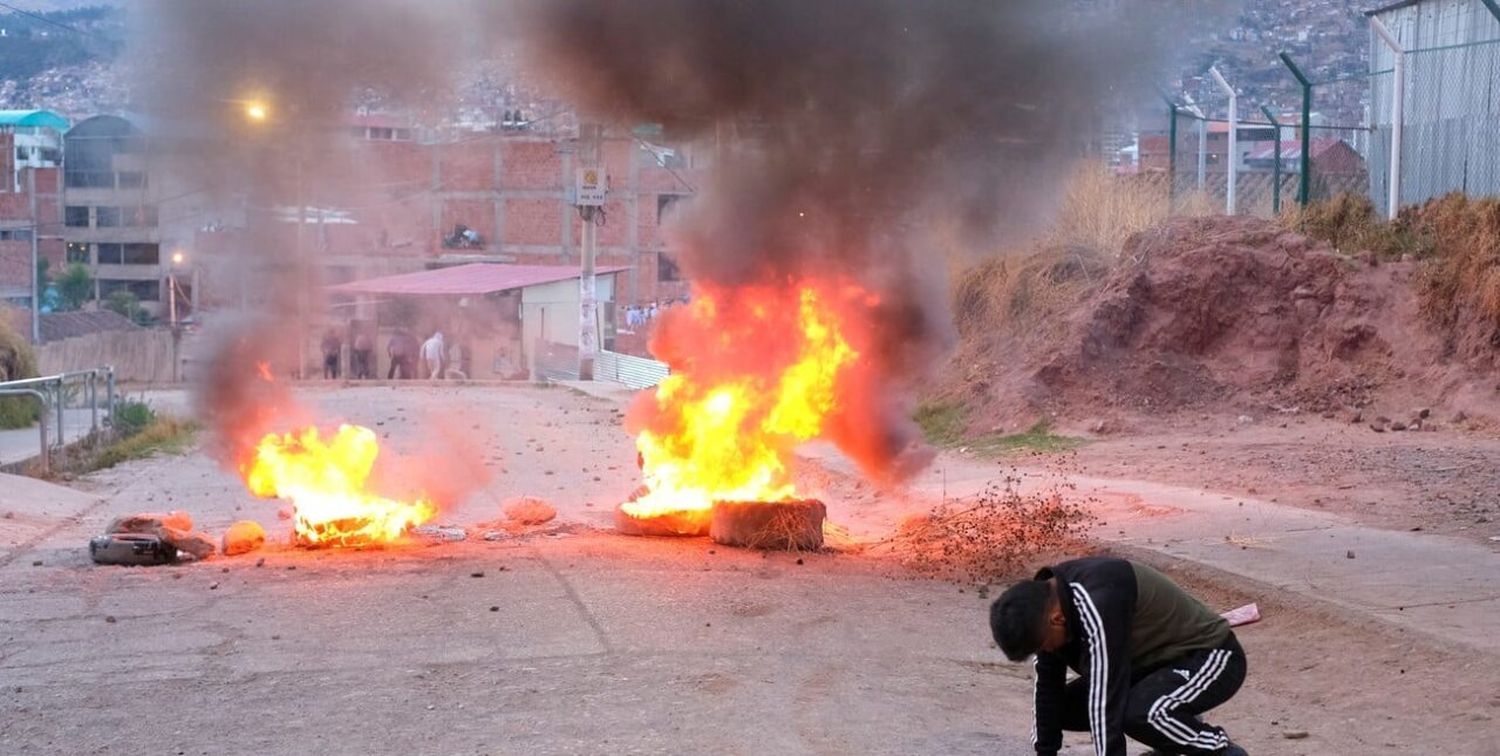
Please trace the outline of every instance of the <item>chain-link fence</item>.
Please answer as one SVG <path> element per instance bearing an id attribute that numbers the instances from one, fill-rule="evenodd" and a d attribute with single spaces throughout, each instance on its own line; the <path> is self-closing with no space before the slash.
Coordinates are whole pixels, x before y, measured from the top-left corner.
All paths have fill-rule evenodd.
<path id="1" fill-rule="evenodd" d="M 1217 87 L 1205 86 L 1206 78 L 1196 79 L 1198 99 L 1168 97 L 1161 121 L 1139 130 L 1129 163 L 1118 161 L 1135 184 L 1164 191 L 1176 213 L 1228 212 L 1267 216 L 1346 193 L 1366 195 L 1383 215 L 1390 212 L 1392 176 L 1398 181 L 1397 208 L 1456 191 L 1474 195 L 1500 195 L 1500 2 L 1451 0 L 1424 11 L 1403 6 L 1387 9 L 1394 33 L 1372 17 L 1368 73 L 1340 77 L 1305 69 L 1287 53 L 1266 56 L 1267 74 L 1274 65 L 1286 86 L 1265 92 L 1266 74 L 1257 75 L 1266 102 L 1248 101 L 1214 70 Z M 1225 92 L 1223 97 L 1205 96 L 1204 89 Z M 1399 155 L 1392 152 L 1399 138 Z"/>
<path id="2" fill-rule="evenodd" d="M 1488 41 L 1406 52 L 1403 78 L 1402 137 L 1399 196 L 1401 204 L 1411 204 L 1456 191 L 1476 195 L 1500 194 L 1500 39 Z M 1377 170 L 1388 175 L 1394 104 L 1393 76 L 1389 76 L 1372 84 L 1374 120 L 1385 144 Z M 1383 176 L 1379 192 L 1372 194 L 1383 207 L 1386 194 Z"/>

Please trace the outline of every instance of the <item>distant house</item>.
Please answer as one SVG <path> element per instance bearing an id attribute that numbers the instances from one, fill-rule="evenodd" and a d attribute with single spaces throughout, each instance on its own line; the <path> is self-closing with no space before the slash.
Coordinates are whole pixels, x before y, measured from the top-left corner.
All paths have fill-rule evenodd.
<path id="1" fill-rule="evenodd" d="M 4 172 L 8 186 L 0 187 L 0 191 L 24 192 L 23 176 L 27 168 L 55 168 L 62 164 L 62 134 L 70 127 L 67 119 L 51 111 L 39 110 L 0 110 L 0 133 L 6 136 L 0 142 L 6 149 L 0 155 L 0 168 Z"/>
<path id="2" fill-rule="evenodd" d="M 1316 138 L 1311 141 L 1310 159 L 1314 176 L 1363 176 L 1366 172 L 1365 160 L 1355 149 L 1341 138 Z M 1269 172 L 1274 170 L 1276 147 L 1275 142 L 1261 143 L 1246 156 L 1246 169 Z M 1285 174 L 1301 173 L 1302 146 L 1300 141 L 1282 141 L 1281 150 L 1281 171 Z"/>

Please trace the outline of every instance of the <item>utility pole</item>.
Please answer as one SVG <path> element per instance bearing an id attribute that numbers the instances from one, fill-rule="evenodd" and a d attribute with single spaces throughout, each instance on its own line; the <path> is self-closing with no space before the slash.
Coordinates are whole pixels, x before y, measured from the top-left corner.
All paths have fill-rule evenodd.
<path id="1" fill-rule="evenodd" d="M 28 170 L 29 207 L 32 224 L 30 244 L 31 272 L 31 340 L 34 345 L 40 345 L 40 281 L 39 264 L 40 260 L 39 239 L 42 226 L 38 211 L 36 177 L 37 167 L 31 166 Z"/>
<path id="2" fill-rule="evenodd" d="M 600 157 L 602 124 L 595 122 L 582 122 L 579 127 L 580 131 L 575 203 L 582 221 L 580 293 L 580 326 L 578 346 L 579 364 L 578 371 L 580 380 L 591 381 L 594 377 L 594 364 L 598 348 L 597 282 L 595 268 L 597 245 L 597 227 L 605 221 L 604 206 L 608 180 L 600 164 Z"/>

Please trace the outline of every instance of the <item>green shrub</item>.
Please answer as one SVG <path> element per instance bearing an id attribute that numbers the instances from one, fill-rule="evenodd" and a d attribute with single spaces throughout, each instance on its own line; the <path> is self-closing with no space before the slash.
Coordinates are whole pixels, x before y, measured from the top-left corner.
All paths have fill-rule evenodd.
<path id="1" fill-rule="evenodd" d="M 4 320 L 0 317 L 0 381 L 16 380 L 37 377 L 37 367 L 34 352 L 31 345 Z M 38 419 L 39 407 L 37 401 L 27 396 L 0 397 L 0 429 L 13 429 L 30 427 Z"/>
<path id="2" fill-rule="evenodd" d="M 138 434 L 157 421 L 157 416 L 154 410 L 146 403 L 132 400 L 126 400 L 115 411 L 115 429 L 121 438 L 129 438 Z"/>

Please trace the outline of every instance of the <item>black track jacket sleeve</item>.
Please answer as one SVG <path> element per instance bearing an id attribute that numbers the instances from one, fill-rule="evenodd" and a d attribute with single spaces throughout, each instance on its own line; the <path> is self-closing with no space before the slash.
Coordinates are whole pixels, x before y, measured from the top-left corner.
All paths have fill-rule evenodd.
<path id="1" fill-rule="evenodd" d="M 1055 756 L 1062 747 L 1061 720 L 1067 669 L 1065 660 L 1056 654 L 1042 652 L 1037 654 L 1034 660 L 1035 683 L 1034 700 L 1035 719 L 1033 733 L 1033 741 L 1036 752 L 1042 756 Z"/>
<path id="2" fill-rule="evenodd" d="M 1123 725 L 1130 675 L 1128 648 L 1136 589 L 1133 571 L 1124 560 L 1102 560 L 1095 569 L 1085 570 L 1066 585 L 1078 619 L 1081 669 L 1088 681 L 1088 716 L 1098 756 L 1127 756 Z"/>

